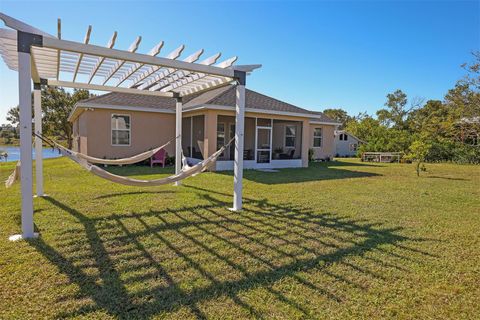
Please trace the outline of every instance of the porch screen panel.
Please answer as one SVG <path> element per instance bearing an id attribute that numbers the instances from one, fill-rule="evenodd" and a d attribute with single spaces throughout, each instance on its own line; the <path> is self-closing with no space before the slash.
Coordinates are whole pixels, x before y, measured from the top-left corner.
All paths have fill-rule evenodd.
<path id="1" fill-rule="evenodd" d="M 302 129 L 303 125 L 301 121 L 278 120 L 273 120 L 273 130 L 272 149 L 273 151 L 272 158 L 278 160 L 283 160 L 300 159 L 302 152 Z"/>
<path id="2" fill-rule="evenodd" d="M 255 154 L 255 118 L 245 117 L 244 138 L 244 160 L 254 160 Z M 217 129 L 217 149 L 222 146 L 224 142 L 228 142 L 235 137 L 235 117 L 231 116 L 219 115 L 217 118 L 217 124 L 223 124 L 225 127 L 220 130 Z M 220 158 L 219 156 L 219 160 L 227 160 L 234 161 L 234 156 L 235 144 L 231 142 L 230 146 Z"/>
<path id="3" fill-rule="evenodd" d="M 191 153 L 192 147 L 192 136 L 191 127 L 192 129 L 191 123 L 192 118 L 190 117 L 182 118 L 182 148 L 184 156 L 188 157 L 192 157 L 192 151 Z"/>
<path id="4" fill-rule="evenodd" d="M 203 146 L 204 148 L 205 121 L 205 117 L 202 115 L 198 116 L 194 116 L 192 122 L 193 122 L 192 133 L 192 139 L 193 143 L 192 150 L 192 157 L 198 159 L 204 159 L 204 151 Z"/>

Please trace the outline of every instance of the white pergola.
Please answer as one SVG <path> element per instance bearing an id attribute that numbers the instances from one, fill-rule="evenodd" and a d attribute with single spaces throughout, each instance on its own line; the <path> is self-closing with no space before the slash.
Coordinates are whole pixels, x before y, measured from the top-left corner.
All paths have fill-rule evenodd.
<path id="1" fill-rule="evenodd" d="M 236 116 L 233 211 L 242 210 L 243 146 L 244 134 L 245 93 L 246 75 L 262 65 L 233 65 L 238 57 L 233 57 L 218 63 L 220 52 L 199 62 L 204 49 L 197 51 L 183 59 L 179 59 L 186 46 L 181 46 L 171 52 L 164 57 L 159 56 L 164 43 L 161 41 L 146 54 L 136 53 L 142 38 L 137 37 L 127 50 L 114 49 L 117 35 L 115 31 L 105 47 L 90 44 L 91 25 L 87 30 L 83 43 L 61 39 L 61 23 L 58 19 L 58 33 L 56 37 L 0 12 L 0 18 L 8 28 L 0 28 L 0 53 L 8 68 L 18 71 L 19 77 L 21 188 L 21 207 L 22 235 L 11 236 L 12 240 L 35 237 L 33 217 L 32 114 L 31 104 L 32 80 L 34 87 L 34 116 L 35 132 L 41 135 L 41 85 L 48 85 L 82 89 L 150 95 L 176 98 L 176 174 L 181 171 L 182 98 L 189 95 L 236 83 Z M 36 157 L 36 196 L 44 196 L 43 188 L 42 139 L 35 137 Z"/>

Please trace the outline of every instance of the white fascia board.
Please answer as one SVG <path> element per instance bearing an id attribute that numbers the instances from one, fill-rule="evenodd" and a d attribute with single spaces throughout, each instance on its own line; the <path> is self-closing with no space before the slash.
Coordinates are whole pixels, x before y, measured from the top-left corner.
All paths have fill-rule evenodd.
<path id="1" fill-rule="evenodd" d="M 145 112 L 162 113 L 175 114 L 175 110 L 165 109 L 161 109 L 153 107 L 139 107 L 129 106 L 113 105 L 101 104 L 85 102 L 78 102 L 75 106 L 68 118 L 69 121 L 73 121 L 76 117 L 74 117 L 76 113 L 77 109 L 85 109 L 89 108 L 98 109 L 112 109 L 116 110 L 137 111 Z"/>
<path id="2" fill-rule="evenodd" d="M 317 117 L 321 117 L 316 115 L 307 113 L 300 113 L 281 111 L 270 110 L 266 110 L 251 108 L 245 108 L 245 112 L 255 113 L 259 113 L 273 115 L 279 115 L 299 117 L 306 118 Z M 183 112 L 188 112 L 207 109 L 214 110 L 235 111 L 235 107 L 231 106 L 212 105 L 206 104 L 185 108 Z"/>
<path id="3" fill-rule="evenodd" d="M 327 125 L 331 125 L 338 126 L 342 125 L 341 123 L 331 122 L 315 121 L 310 121 L 310 124 L 314 124 Z"/>

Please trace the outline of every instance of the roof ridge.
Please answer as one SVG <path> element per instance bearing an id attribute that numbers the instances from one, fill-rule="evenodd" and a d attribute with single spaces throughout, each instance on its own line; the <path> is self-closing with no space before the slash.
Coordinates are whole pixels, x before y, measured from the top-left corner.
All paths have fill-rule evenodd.
<path id="1" fill-rule="evenodd" d="M 283 101 L 273 97 L 269 96 L 265 94 L 260 93 L 254 90 L 249 89 L 245 89 L 249 91 L 270 99 L 272 99 L 278 102 L 292 106 L 301 110 L 306 111 L 306 112 L 311 114 L 315 112 L 302 108 L 288 102 Z"/>
<path id="2" fill-rule="evenodd" d="M 99 95 L 95 95 L 88 98 L 77 101 L 77 103 L 81 103 L 88 102 L 94 99 L 96 99 L 110 95 L 111 95 L 115 92 L 110 92 L 103 94 Z"/>

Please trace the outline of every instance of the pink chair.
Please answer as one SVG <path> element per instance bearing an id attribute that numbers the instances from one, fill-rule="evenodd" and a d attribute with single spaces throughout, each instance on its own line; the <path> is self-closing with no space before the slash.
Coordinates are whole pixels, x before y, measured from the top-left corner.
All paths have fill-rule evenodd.
<path id="1" fill-rule="evenodd" d="M 150 164 L 152 168 L 153 166 L 153 164 L 157 163 L 162 164 L 162 167 L 165 167 L 165 165 L 167 153 L 165 149 L 161 149 L 155 153 L 150 159 Z"/>

